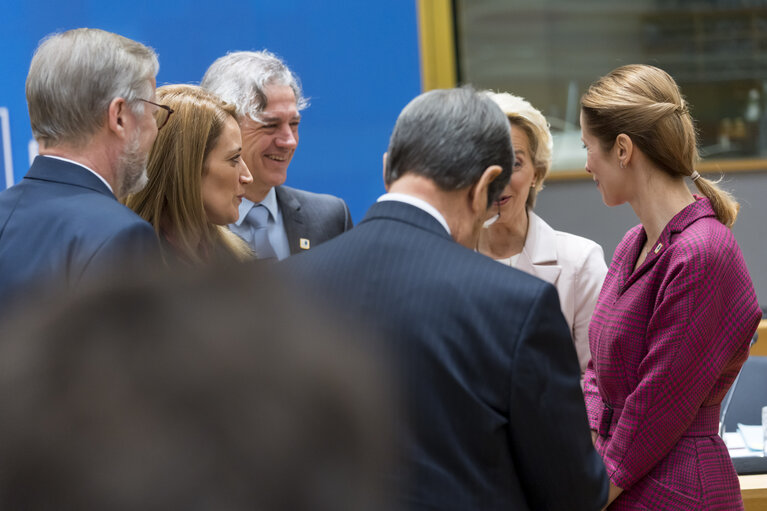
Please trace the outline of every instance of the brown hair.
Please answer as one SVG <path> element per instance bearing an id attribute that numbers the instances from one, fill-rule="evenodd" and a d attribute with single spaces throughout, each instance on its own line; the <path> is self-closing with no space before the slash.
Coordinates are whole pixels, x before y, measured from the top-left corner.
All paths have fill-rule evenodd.
<path id="1" fill-rule="evenodd" d="M 207 262 L 221 254 L 228 254 L 238 260 L 247 260 L 253 255 L 243 241 L 225 227 L 211 223 L 204 210 L 201 189 L 205 160 L 217 141 L 227 120 L 235 117 L 235 106 L 226 104 L 215 95 L 199 87 L 190 85 L 168 85 L 157 89 L 157 100 L 175 111 L 156 138 L 148 159 L 148 184 L 143 190 L 127 198 L 126 205 L 152 224 L 159 235 L 170 243 L 180 259 L 195 265 Z"/>
<path id="2" fill-rule="evenodd" d="M 207 268 L 177 268 L 118 273 L 80 287 L 51 294 L 43 318 L 39 318 L 39 300 L 32 301 L 0 324 L 0 459 L 0 509 L 99 509 L 151 511 L 173 509 L 384 511 L 390 509 L 381 472 L 398 468 L 388 419 L 398 416 L 393 376 L 368 328 L 355 327 L 327 304 L 309 298 L 305 289 L 268 266 L 212 264 Z"/>
<path id="3" fill-rule="evenodd" d="M 695 127 L 687 105 L 672 77 L 661 69 L 647 65 L 626 65 L 618 68 L 593 83 L 581 98 L 582 111 L 590 130 L 599 140 L 603 150 L 611 150 L 619 134 L 626 134 L 651 161 L 670 175 L 679 177 L 690 176 L 694 171 L 694 164 L 699 160 Z M 726 226 L 731 227 L 736 219 L 739 205 L 729 193 L 719 188 L 716 182 L 701 177 L 695 181 L 696 188 L 710 200 L 717 217 Z"/>

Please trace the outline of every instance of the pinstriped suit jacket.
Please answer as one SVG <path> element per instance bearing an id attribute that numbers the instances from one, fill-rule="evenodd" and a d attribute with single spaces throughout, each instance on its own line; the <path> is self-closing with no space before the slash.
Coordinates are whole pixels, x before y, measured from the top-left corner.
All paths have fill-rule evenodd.
<path id="1" fill-rule="evenodd" d="M 751 338 L 762 316 L 745 262 L 731 231 L 716 219 L 708 199 L 700 198 L 671 219 L 641 267 L 633 269 L 647 236 L 641 226 L 632 229 L 617 248 L 592 318 L 590 344 L 593 357 L 585 376 L 586 401 L 592 428 L 598 430 L 602 424 L 605 433 L 597 441 L 612 481 L 625 490 L 609 509 L 689 510 L 742 509 L 739 484 L 727 450 L 717 433 L 719 405 L 747 356 Z M 604 403 L 613 408 L 613 413 L 606 409 Z M 612 420 L 603 420 L 612 413 Z"/>
<path id="2" fill-rule="evenodd" d="M 390 201 L 376 203 L 354 229 L 284 263 L 294 274 L 313 279 L 324 297 L 335 297 L 341 307 L 381 334 L 391 354 L 403 392 L 407 418 L 393 417 L 406 462 L 394 476 L 398 483 L 398 509 L 483 510 L 509 509 L 596 510 L 605 502 L 607 489 L 603 465 L 591 445 L 579 382 L 579 366 L 555 290 L 551 285 L 458 245 L 432 216 L 409 204 Z"/>

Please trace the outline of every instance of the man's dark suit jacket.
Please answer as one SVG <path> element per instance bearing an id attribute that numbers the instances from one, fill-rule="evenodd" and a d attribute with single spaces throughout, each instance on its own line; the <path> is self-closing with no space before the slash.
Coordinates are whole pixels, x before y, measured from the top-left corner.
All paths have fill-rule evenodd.
<path id="1" fill-rule="evenodd" d="M 278 205 L 282 214 L 284 226 L 289 243 L 291 255 L 308 250 L 301 247 L 301 239 L 308 240 L 310 249 L 352 228 L 352 219 L 346 203 L 340 198 L 330 195 L 313 193 L 288 187 L 283 185 L 275 188 Z"/>
<path id="2" fill-rule="evenodd" d="M 318 286 L 318 290 L 383 335 L 402 389 L 408 420 L 393 416 L 405 457 L 404 467 L 394 476 L 398 481 L 398 508 L 446 510 L 597 510 L 606 502 L 608 483 L 602 461 L 592 447 L 579 380 L 579 366 L 554 286 L 458 245 L 433 217 L 412 205 L 388 201 L 375 204 L 357 227 L 305 254 L 287 260 L 283 267 Z"/>
<path id="3" fill-rule="evenodd" d="M 67 288 L 75 287 L 86 278 L 96 278 L 121 272 L 132 266 L 134 270 L 145 263 L 157 261 L 159 256 L 159 244 L 153 228 L 131 210 L 120 204 L 104 183 L 86 169 L 78 165 L 53 158 L 38 156 L 25 177 L 20 183 L 0 193 L 0 306 L 8 305 L 12 299 L 33 286 L 46 286 L 55 284 Z"/>

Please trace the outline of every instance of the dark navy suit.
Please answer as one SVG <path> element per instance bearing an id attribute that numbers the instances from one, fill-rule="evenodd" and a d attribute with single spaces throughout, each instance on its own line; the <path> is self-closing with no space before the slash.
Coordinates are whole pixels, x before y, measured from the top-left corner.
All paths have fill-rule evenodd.
<path id="1" fill-rule="evenodd" d="M 332 298 L 364 324 L 380 333 L 391 353 L 407 413 L 392 417 L 404 456 L 403 468 L 394 475 L 398 488 L 398 509 L 468 510 L 597 510 L 607 499 L 607 479 L 602 461 L 592 447 L 579 380 L 579 366 L 554 287 L 538 279 L 507 267 L 457 244 L 433 216 L 409 204 L 388 201 L 375 204 L 356 228 L 306 253 L 286 260 L 282 266 L 305 281 L 314 283 L 325 298 Z"/>
<path id="2" fill-rule="evenodd" d="M 97 278 L 130 269 L 140 268 L 142 264 L 157 260 L 159 247 L 153 228 L 131 210 L 120 204 L 104 183 L 86 169 L 78 165 L 53 158 L 38 156 L 25 177 L 20 183 L 0 193 L 0 306 L 5 306 L 32 286 L 62 285 L 66 288 L 75 287 L 87 278 Z"/>

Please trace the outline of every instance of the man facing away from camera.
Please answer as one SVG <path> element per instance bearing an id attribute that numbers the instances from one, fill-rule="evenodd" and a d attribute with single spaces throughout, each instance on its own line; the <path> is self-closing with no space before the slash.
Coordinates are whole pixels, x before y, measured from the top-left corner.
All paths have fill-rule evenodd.
<path id="1" fill-rule="evenodd" d="M 0 307 L 50 286 L 77 287 L 84 279 L 96 278 L 156 260 L 160 249 L 153 228 L 133 212 L 119 203 L 119 199 L 142 188 L 146 182 L 146 159 L 161 123 L 170 113 L 154 103 L 158 60 L 154 51 L 140 43 L 102 30 L 84 28 L 51 35 L 40 44 L 33 57 L 26 83 L 26 93 L 32 130 L 39 145 L 39 152 L 27 174 L 20 183 L 0 193 Z"/>
<path id="2" fill-rule="evenodd" d="M 555 288 L 541 280 L 498 263 L 474 251 L 480 230 L 511 175 L 513 157 L 508 120 L 492 100 L 468 88 L 426 92 L 407 104 L 396 122 L 385 161 L 384 177 L 386 192 L 354 229 L 284 263 L 290 273 L 315 286 L 318 293 L 349 314 L 346 320 L 369 326 L 382 336 L 384 350 L 396 369 L 406 413 L 390 417 L 403 459 L 401 468 L 392 475 L 401 509 L 482 510 L 518 509 L 597 510 L 605 503 L 608 489 L 604 465 L 592 445 L 579 380 L 579 366 Z"/>

